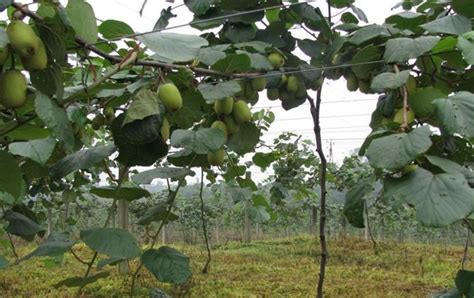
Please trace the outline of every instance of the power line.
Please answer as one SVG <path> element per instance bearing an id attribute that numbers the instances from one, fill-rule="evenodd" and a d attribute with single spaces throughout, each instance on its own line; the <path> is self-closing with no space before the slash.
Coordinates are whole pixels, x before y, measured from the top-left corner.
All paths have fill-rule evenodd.
<path id="1" fill-rule="evenodd" d="M 261 8 L 240 12 L 214 17 L 212 18 L 193 21 L 185 24 L 181 24 L 164 28 L 155 29 L 148 31 L 137 33 L 125 35 L 118 37 L 100 41 L 88 45 L 96 45 L 112 41 L 116 41 L 128 38 L 133 38 L 147 35 L 159 32 L 180 28 L 208 22 L 236 17 L 250 14 L 268 10 L 274 9 L 291 7 L 292 6 L 314 2 L 314 0 L 308 0 L 303 2 L 284 4 L 277 5 Z"/>
<path id="2" fill-rule="evenodd" d="M 324 101 L 320 104 L 332 104 L 343 103 L 362 102 L 375 101 L 378 99 L 357 99 L 353 100 L 342 100 L 328 101 Z M 258 109 L 277 108 L 284 108 L 280 105 L 272 105 L 268 106 L 257 106 L 253 107 L 254 109 Z M 308 104 L 303 104 L 299 106 L 311 106 Z"/>
<path id="3" fill-rule="evenodd" d="M 369 116 L 372 114 L 349 114 L 347 115 L 334 115 L 322 116 L 319 118 L 333 118 L 350 117 L 356 117 Z M 279 119 L 275 119 L 275 123 L 277 121 L 289 121 L 308 120 L 312 120 L 312 118 L 310 117 L 298 117 L 296 118 L 289 118 Z"/>

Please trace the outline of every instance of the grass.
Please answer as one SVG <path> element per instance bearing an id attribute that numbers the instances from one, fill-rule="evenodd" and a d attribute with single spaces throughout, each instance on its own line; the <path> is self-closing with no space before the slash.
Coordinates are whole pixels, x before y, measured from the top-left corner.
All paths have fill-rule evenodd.
<path id="1" fill-rule="evenodd" d="M 148 296 L 149 292 L 148 288 L 160 288 L 172 296 L 211 297 L 305 297 L 314 296 L 319 266 L 317 262 L 319 248 L 316 240 L 308 237 L 265 241 L 256 241 L 248 244 L 238 243 L 231 243 L 214 247 L 213 258 L 209 274 L 203 275 L 200 271 L 205 261 L 205 252 L 201 247 L 180 245 L 174 246 L 192 258 L 193 276 L 189 282 L 178 287 L 158 283 L 146 269 L 140 275 L 137 293 L 141 296 Z M 463 251 L 462 247 L 411 244 L 379 243 L 379 253 L 375 255 L 371 243 L 356 238 L 329 242 L 330 255 L 325 286 L 326 297 L 425 297 L 437 290 L 453 286 L 453 279 L 459 266 Z M 56 289 L 52 286 L 65 278 L 83 275 L 86 267 L 78 262 L 68 253 L 62 261 L 63 265 L 51 267 L 44 259 L 39 258 L 30 260 L 0 272 L 0 292 L 2 297 L 20 296 L 61 297 L 73 296 L 76 288 L 63 287 Z M 130 277 L 119 275 L 114 267 L 107 267 L 103 269 L 111 272 L 110 276 L 84 288 L 84 297 L 122 297 L 127 295 L 130 284 Z M 76 244 L 75 249 L 84 260 L 90 258 L 91 252 L 85 247 Z M 32 247 L 22 247 L 19 252 L 26 254 Z M 132 263 L 132 268 L 136 267 L 137 263 Z"/>

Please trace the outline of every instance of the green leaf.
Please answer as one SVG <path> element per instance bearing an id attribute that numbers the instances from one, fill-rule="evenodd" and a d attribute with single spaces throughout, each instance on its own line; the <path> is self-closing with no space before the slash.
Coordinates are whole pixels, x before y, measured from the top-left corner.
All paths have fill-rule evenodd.
<path id="1" fill-rule="evenodd" d="M 444 98 L 447 96 L 442 91 L 436 88 L 432 87 L 428 87 L 424 88 L 419 88 L 415 89 L 415 91 L 410 94 L 408 99 L 410 108 L 413 110 L 417 117 L 422 118 L 428 118 L 432 117 L 435 111 L 435 105 L 433 105 L 433 101 L 440 98 Z"/>
<path id="2" fill-rule="evenodd" d="M 38 233 L 45 230 L 42 228 L 35 222 L 23 214 L 10 210 L 5 213 L 4 218 L 8 221 L 8 225 L 6 229 L 5 229 L 8 233 L 22 237 L 26 237 L 33 236 Z"/>
<path id="3" fill-rule="evenodd" d="M 219 48 L 220 47 L 207 47 L 205 48 L 201 48 L 198 55 L 196 59 L 201 62 L 207 65 L 213 65 L 220 60 L 224 59 L 226 57 L 226 53 Z"/>
<path id="4" fill-rule="evenodd" d="M 127 124 L 121 128 L 121 133 L 128 143 L 139 145 L 143 145 L 147 144 L 156 140 L 162 140 L 161 135 L 161 129 L 163 121 L 163 114 L 157 115 L 152 115 L 147 117 L 142 120 L 137 120 Z M 164 111 L 164 108 L 161 110 Z"/>
<path id="5" fill-rule="evenodd" d="M 388 63 L 397 62 L 404 63 L 407 61 L 418 57 L 434 48 L 441 38 L 436 36 L 424 36 L 413 39 L 403 37 L 401 38 L 394 38 L 387 41 L 386 48 L 384 56 L 384 60 Z"/>
<path id="6" fill-rule="evenodd" d="M 268 222 L 271 218 L 271 217 L 267 210 L 264 206 L 257 206 L 249 209 L 249 213 L 250 217 L 254 222 L 259 223 L 263 223 Z"/>
<path id="7" fill-rule="evenodd" d="M 134 33 L 133 29 L 127 24 L 123 22 L 115 20 L 104 20 L 106 21 L 102 22 L 98 28 L 99 31 L 105 39 L 116 39 L 125 36 L 133 35 Z"/>
<path id="8" fill-rule="evenodd" d="M 342 8 L 349 7 L 356 1 L 354 0 L 332 0 L 330 3 L 332 7 L 339 8 L 339 9 Z"/>
<path id="9" fill-rule="evenodd" d="M 427 151 L 431 147 L 432 143 L 430 139 L 431 132 L 428 126 L 423 126 L 418 128 L 417 128 L 408 133 L 400 133 L 378 138 L 372 141 L 368 147 L 366 155 L 371 165 L 376 168 L 391 170 L 397 170 L 401 168 L 417 158 L 421 154 Z"/>
<path id="10" fill-rule="evenodd" d="M 97 264 L 97 268 L 98 270 L 102 270 L 105 266 L 109 265 L 112 266 L 116 265 L 121 262 L 125 260 L 126 259 L 112 257 L 111 258 L 107 258 L 105 259 L 99 260 Z"/>
<path id="11" fill-rule="evenodd" d="M 9 264 L 8 260 L 3 256 L 0 255 L 0 270 L 7 268 Z"/>
<path id="12" fill-rule="evenodd" d="M 465 61 L 469 64 L 474 65 L 474 30 L 463 35 L 458 37 L 458 42 L 457 47 L 462 50 L 462 53 Z"/>
<path id="13" fill-rule="evenodd" d="M 381 50 L 377 47 L 373 45 L 369 45 L 362 49 L 355 54 L 352 59 L 351 63 L 355 65 L 352 66 L 352 70 L 359 79 L 369 79 L 370 76 L 373 70 L 377 67 L 377 63 L 369 63 L 371 62 L 378 61 L 382 58 L 382 54 Z"/>
<path id="14" fill-rule="evenodd" d="M 58 106 L 56 102 L 49 97 L 37 91 L 35 101 L 35 110 L 38 116 L 54 134 L 60 141 L 62 141 L 65 147 L 69 151 L 73 151 L 75 141 L 73 129 L 66 112 L 62 107 Z"/>
<path id="15" fill-rule="evenodd" d="M 276 153 L 273 152 L 269 153 L 264 153 L 258 152 L 253 156 L 252 160 L 255 165 L 263 169 L 264 170 L 270 166 L 270 164 L 277 160 L 277 156 Z"/>
<path id="16" fill-rule="evenodd" d="M 267 57 L 261 54 L 257 53 L 250 53 L 245 51 L 241 51 L 239 50 L 235 52 L 238 54 L 242 54 L 247 55 L 250 59 L 250 65 L 252 69 L 259 70 L 264 70 L 268 71 L 273 70 L 273 66 L 270 63 Z"/>
<path id="17" fill-rule="evenodd" d="M 96 22 L 96 18 L 93 9 L 91 5 L 83 0 L 69 0 L 65 10 L 68 18 L 78 37 L 82 38 L 85 41 L 90 44 L 96 42 L 98 37 L 98 30 Z"/>
<path id="18" fill-rule="evenodd" d="M 122 125 L 125 115 L 123 112 L 112 122 L 111 129 L 115 145 L 117 146 L 119 153 L 117 160 L 122 164 L 126 166 L 150 166 L 157 160 L 167 155 L 168 151 L 168 146 L 161 138 L 157 138 L 152 142 L 144 144 L 134 144 L 123 134 Z"/>
<path id="19" fill-rule="evenodd" d="M 225 142 L 225 138 L 224 134 L 221 130 L 214 128 L 202 128 L 196 131 L 185 130 L 179 129 L 174 131 L 171 137 L 171 146 L 179 148 L 184 148 L 192 151 L 198 154 L 206 154 L 210 152 L 213 152 L 219 149 L 223 146 Z"/>
<path id="20" fill-rule="evenodd" d="M 13 3 L 13 0 L 0 0 L 0 12 L 4 11 L 7 7 Z"/>
<path id="21" fill-rule="evenodd" d="M 46 69 L 40 70 L 30 71 L 30 78 L 33 85 L 38 90 L 43 93 L 49 96 L 56 95 L 57 102 L 61 102 L 63 98 L 64 92 L 64 81 L 63 72 L 60 66 L 56 63 L 50 61 L 48 64 Z"/>
<path id="22" fill-rule="evenodd" d="M 40 257 L 47 256 L 51 257 L 60 256 L 67 252 L 74 245 L 76 241 L 70 239 L 68 234 L 62 233 L 55 233 L 53 232 L 46 240 L 31 253 L 21 259 L 21 261 L 25 261 L 33 257 Z"/>
<path id="23" fill-rule="evenodd" d="M 149 209 L 141 216 L 137 220 L 136 224 L 141 225 L 148 225 L 153 222 L 164 221 L 169 222 L 177 220 L 179 217 L 173 213 L 169 212 L 168 212 L 166 204 L 160 203 Z"/>
<path id="24" fill-rule="evenodd" d="M 309 39 L 304 39 L 302 40 L 298 40 L 298 44 L 299 48 L 303 51 L 303 53 L 309 56 L 309 57 L 318 59 L 322 57 L 325 45 L 317 41 Z"/>
<path id="25" fill-rule="evenodd" d="M 163 60 L 171 62 L 187 62 L 196 59 L 199 53 L 200 48 L 208 45 L 207 40 L 201 37 L 193 35 L 188 35 L 173 33 L 155 32 L 155 33 L 144 35 L 137 38 L 144 43 L 148 48 L 157 54 L 158 60 Z"/>
<path id="26" fill-rule="evenodd" d="M 211 7 L 212 4 L 214 4 L 215 0 L 185 0 L 184 2 L 188 9 L 192 12 L 197 16 L 205 14 Z"/>
<path id="27" fill-rule="evenodd" d="M 161 10 L 159 19 L 158 19 L 153 28 L 153 30 L 158 30 L 166 28 L 169 24 L 169 20 L 172 18 L 177 16 L 172 13 L 172 8 L 170 5 L 167 9 L 163 9 Z"/>
<path id="28" fill-rule="evenodd" d="M 52 286 L 55 288 L 59 288 L 64 286 L 67 287 L 79 287 L 83 285 L 87 285 L 95 282 L 100 279 L 107 278 L 110 274 L 110 272 L 104 271 L 93 275 L 89 276 L 85 279 L 84 280 L 82 276 L 77 277 L 73 277 L 65 279 Z"/>
<path id="29" fill-rule="evenodd" d="M 118 188 L 114 187 L 99 187 L 95 188 L 91 188 L 90 193 L 98 196 L 104 198 L 112 199 L 129 201 L 129 202 L 137 200 L 145 197 L 149 197 L 152 195 L 146 190 L 141 188 L 133 187 L 122 187 Z"/>
<path id="30" fill-rule="evenodd" d="M 13 140 L 27 140 L 42 139 L 46 138 L 50 136 L 50 133 L 48 129 L 36 126 L 36 125 L 29 124 L 25 124 L 6 135 Z"/>
<path id="31" fill-rule="evenodd" d="M 29 158 L 33 160 L 42 165 L 45 165 L 48 160 L 51 156 L 55 148 L 57 143 L 55 139 L 47 138 L 48 139 L 32 140 L 34 141 L 13 143 L 9 145 L 9 150 L 12 154 L 21 156 Z"/>
<path id="32" fill-rule="evenodd" d="M 251 41 L 255 39 L 256 33 L 256 29 L 253 24 L 235 23 L 226 23 L 223 28 L 221 34 L 228 39 L 233 43 L 239 43 Z"/>
<path id="33" fill-rule="evenodd" d="M 472 4 L 472 1 L 468 0 L 452 0 L 452 1 L 451 5 L 455 12 L 456 12 L 461 15 L 463 15 L 469 18 L 474 18 L 474 8 Z"/>
<path id="34" fill-rule="evenodd" d="M 235 178 L 244 175 L 247 169 L 245 166 L 235 165 L 233 165 L 229 167 L 225 174 L 222 174 L 222 176 L 226 182 L 235 181 Z"/>
<path id="35" fill-rule="evenodd" d="M 222 99 L 228 97 L 233 96 L 241 90 L 240 85 L 234 80 L 230 81 L 226 81 L 215 84 L 206 83 L 198 85 L 198 90 L 206 100 L 211 101 Z"/>
<path id="36" fill-rule="evenodd" d="M 405 85 L 408 80 L 410 74 L 410 70 L 406 70 L 398 73 L 392 73 L 388 72 L 382 73 L 378 75 L 373 79 L 371 84 L 371 88 L 375 90 L 393 89 L 397 89 L 404 85 Z"/>
<path id="37" fill-rule="evenodd" d="M 162 103 L 161 105 L 157 93 L 152 91 L 148 89 L 142 89 L 135 95 L 132 102 L 130 106 L 127 110 L 125 114 L 125 118 L 122 124 L 122 128 L 129 123 L 133 122 L 137 120 L 142 120 L 149 116 L 156 115 L 160 115 L 164 113 L 164 109 Z"/>
<path id="38" fill-rule="evenodd" d="M 437 118 L 440 122 L 441 125 L 448 133 L 453 134 L 457 133 L 468 138 L 474 138 L 474 127 L 473 123 L 474 115 L 474 94 L 469 92 L 461 91 L 447 98 L 437 99 L 433 103 L 436 107 L 436 112 Z"/>
<path id="39" fill-rule="evenodd" d="M 254 151 L 255 147 L 258 143 L 260 139 L 260 130 L 252 123 L 246 123 L 241 125 L 238 132 L 233 135 L 229 140 L 227 144 L 229 149 L 240 155 Z"/>
<path id="40" fill-rule="evenodd" d="M 464 33 L 472 30 L 471 20 L 463 16 L 459 15 L 450 15 L 445 17 L 437 19 L 431 22 L 425 24 L 420 26 L 431 33 L 442 33 L 447 34 L 460 35 Z"/>
<path id="41" fill-rule="evenodd" d="M 437 156 L 429 155 L 425 155 L 425 156 L 430 163 L 438 167 L 444 171 L 444 172 L 455 175 L 459 175 L 467 179 L 472 175 L 470 171 L 457 163 L 448 159 L 445 159 Z"/>
<path id="42" fill-rule="evenodd" d="M 80 239 L 89 247 L 93 250 L 107 255 L 111 257 L 126 259 L 131 259 L 140 255 L 140 250 L 137 242 L 133 235 L 127 231 L 115 228 L 95 228 L 97 229 L 81 230 L 80 233 Z"/>
<path id="43" fill-rule="evenodd" d="M 464 218 L 474 210 L 474 189 L 470 188 L 466 180 L 455 175 L 444 173 L 435 175 L 425 169 L 419 168 L 417 170 L 405 175 L 400 178 L 386 178 L 384 187 L 386 197 L 400 198 L 413 206 L 416 210 L 417 220 L 427 225 L 439 227 L 451 224 Z"/>
<path id="44" fill-rule="evenodd" d="M 345 203 L 343 212 L 350 224 L 357 228 L 365 228 L 364 219 L 365 199 L 368 194 L 372 192 L 374 182 L 373 179 L 368 179 L 357 183 L 353 188 L 349 189 L 345 196 Z"/>
<path id="45" fill-rule="evenodd" d="M 386 27 L 380 25 L 372 24 L 374 25 L 369 25 L 362 28 L 354 32 L 348 41 L 354 44 L 359 45 L 377 37 L 390 37 L 391 35 L 389 31 Z"/>
<path id="46" fill-rule="evenodd" d="M 158 249 L 159 250 L 153 249 L 148 250 L 142 255 L 141 260 L 144 265 L 156 278 L 162 282 L 169 283 L 178 284 L 186 282 L 190 277 L 192 273 L 190 265 L 189 258 L 180 252 L 168 246 L 163 246 Z"/>
<path id="47" fill-rule="evenodd" d="M 245 54 L 231 54 L 222 59 L 216 62 L 211 68 L 216 71 L 225 72 L 223 73 L 245 72 L 251 70 L 251 60 L 249 56 Z"/>
<path id="48" fill-rule="evenodd" d="M 58 179 L 63 177 L 77 170 L 82 169 L 88 169 L 92 167 L 98 163 L 102 161 L 116 151 L 116 147 L 113 145 L 101 145 L 87 149 L 81 150 L 67 156 L 57 162 L 52 166 L 50 170 L 50 174 L 53 179 Z"/>
<path id="49" fill-rule="evenodd" d="M 464 270 L 459 270 L 455 278 L 455 284 L 460 293 L 469 297 L 474 291 L 474 271 L 465 270 L 463 269 Z"/>
<path id="50" fill-rule="evenodd" d="M 11 195 L 15 199 L 20 199 L 25 193 L 26 186 L 20 169 L 17 162 L 14 157 L 10 154 L 4 151 L 0 150 L 0 163 L 1 167 L 0 174 L 0 199 L 5 193 Z"/>
<path id="51" fill-rule="evenodd" d="M 138 184 L 149 184 L 155 179 L 173 179 L 182 178 L 189 175 L 194 177 L 195 173 L 187 168 L 160 167 L 155 169 L 147 170 L 132 176 L 132 181 Z"/>

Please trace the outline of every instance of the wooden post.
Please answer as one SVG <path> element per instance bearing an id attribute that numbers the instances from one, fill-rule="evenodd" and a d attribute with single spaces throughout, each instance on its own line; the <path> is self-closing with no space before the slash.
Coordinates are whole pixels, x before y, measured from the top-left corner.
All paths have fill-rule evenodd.
<path id="1" fill-rule="evenodd" d="M 249 211 L 251 207 L 251 203 L 250 200 L 246 200 L 245 202 L 244 219 L 244 242 L 248 243 L 251 242 L 251 226 L 249 214 Z M 246 172 L 246 179 L 251 179 L 251 172 Z"/>

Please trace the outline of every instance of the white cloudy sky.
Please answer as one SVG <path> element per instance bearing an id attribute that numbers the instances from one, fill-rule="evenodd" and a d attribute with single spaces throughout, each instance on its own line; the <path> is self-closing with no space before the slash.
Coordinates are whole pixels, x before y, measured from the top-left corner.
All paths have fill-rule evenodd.
<path id="1" fill-rule="evenodd" d="M 332 142 L 334 160 L 338 162 L 362 143 L 363 139 L 370 131 L 368 127 L 371 112 L 374 108 L 377 96 L 364 94 L 357 92 L 347 92 L 345 86 L 345 80 L 338 82 L 329 81 L 324 88 L 323 101 L 321 113 L 322 117 L 323 137 L 327 153 L 329 149 L 329 143 Z M 182 0 L 177 0 L 173 5 L 163 0 L 148 0 L 143 16 L 138 15 L 143 1 L 111 0 L 89 0 L 88 2 L 94 7 L 97 18 L 102 20 L 111 19 L 122 20 L 130 24 L 135 31 L 140 32 L 151 30 L 159 16 L 161 9 L 181 4 Z M 256 107 L 271 107 L 277 119 L 264 139 L 270 141 L 284 131 L 290 130 L 302 135 L 307 138 L 314 140 L 312 129 L 312 124 L 307 103 L 293 110 L 286 112 L 279 107 L 277 102 L 268 101 L 263 92 Z M 370 0 L 356 0 L 356 5 L 365 11 L 370 23 L 382 23 L 385 17 L 391 13 L 391 8 L 399 1 L 395 0 L 374 1 Z M 189 23 L 192 19 L 192 15 L 188 12 L 186 7 L 182 6 L 172 11 L 179 16 L 171 20 L 170 26 Z M 168 31 L 187 34 L 200 33 L 189 26 Z M 303 30 L 292 31 L 296 37 L 305 38 L 311 38 Z M 326 1 L 319 0 L 309 4 L 315 6 Z"/>

